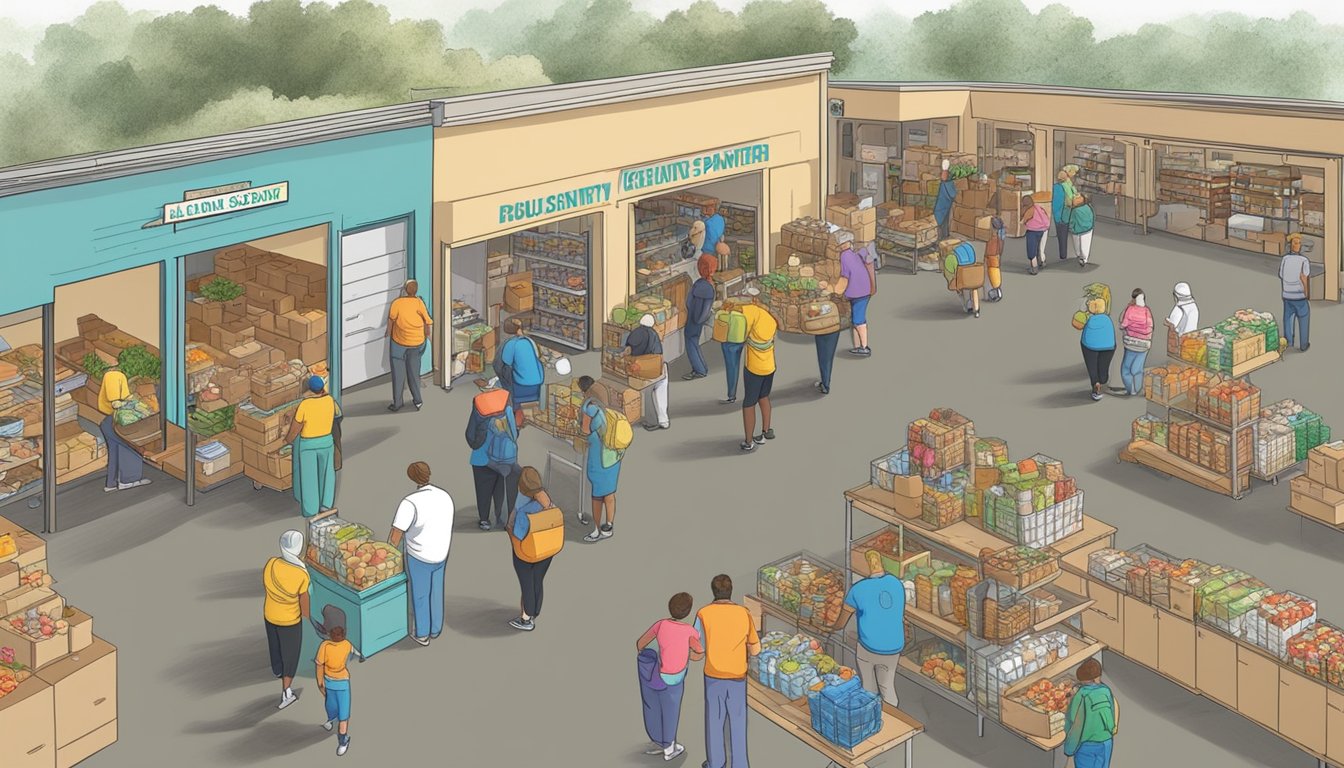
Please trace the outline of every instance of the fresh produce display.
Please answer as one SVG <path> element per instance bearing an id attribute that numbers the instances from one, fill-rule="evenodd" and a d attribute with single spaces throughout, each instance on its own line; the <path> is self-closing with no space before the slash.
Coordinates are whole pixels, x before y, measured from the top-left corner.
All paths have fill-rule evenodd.
<path id="1" fill-rule="evenodd" d="M 964 163 L 954 163 L 949 166 L 948 171 L 949 179 L 956 180 L 973 177 L 979 174 L 979 170 L 977 166 Z"/>
<path id="2" fill-rule="evenodd" d="M 997 714 L 1002 693 L 1008 687 L 1019 680 L 1069 655 L 1068 637 L 1063 632 L 1051 631 L 1041 635 L 1025 637 L 1003 648 L 988 647 L 975 655 L 973 670 L 973 686 L 977 702 L 988 710 Z"/>
<path id="3" fill-rule="evenodd" d="M 1230 427 L 1234 424 L 1244 424 L 1256 418 L 1261 410 L 1261 392 L 1259 388 L 1247 382 L 1238 380 L 1230 381 L 1216 381 L 1195 390 L 1195 410 L 1197 414 Z"/>
<path id="4" fill-rule="evenodd" d="M 995 552 L 988 549 L 982 550 L 980 558 L 986 578 L 994 578 L 1001 581 L 1008 579 L 1009 586 L 1023 588 L 1050 577 L 1059 571 L 1059 566 L 1057 557 L 1031 547 L 1018 545 Z"/>
<path id="5" fill-rule="evenodd" d="M 1262 600 L 1273 592 L 1262 582 L 1253 578 L 1249 578 L 1202 597 L 1199 603 L 1199 612 L 1201 620 L 1235 636 L 1242 636 L 1247 616 L 1258 608 Z"/>
<path id="6" fill-rule="evenodd" d="M 115 409 L 114 414 L 115 423 L 119 426 L 127 426 L 133 424 L 153 415 L 157 412 L 153 406 L 137 395 L 132 395 L 124 401 L 122 406 Z"/>
<path id="7" fill-rule="evenodd" d="M 195 409 L 188 413 L 187 420 L 189 428 L 196 434 L 203 437 L 210 437 L 232 429 L 234 425 L 235 405 L 229 405 L 216 410 L 210 411 Z"/>
<path id="8" fill-rule="evenodd" d="M 1263 598 L 1255 611 L 1246 618 L 1243 625 L 1245 639 L 1284 659 L 1288 655 L 1288 640 L 1314 625 L 1317 618 L 1316 603 L 1312 599 L 1288 592 L 1269 594 Z"/>
<path id="9" fill-rule="evenodd" d="M 800 554 L 781 563 L 764 567 L 758 572 L 758 594 L 804 620 L 826 627 L 832 626 L 839 618 L 845 593 L 843 570 L 809 555 Z"/>
<path id="10" fill-rule="evenodd" d="M 893 528 L 888 527 L 865 539 L 855 543 L 853 553 L 866 562 L 867 552 L 876 552 L 886 572 L 901 578 L 905 576 L 902 566 L 903 561 L 910 561 L 928 550 L 916 541 L 906 540 L 903 547 L 900 533 Z M 868 571 L 854 568 L 861 575 Z"/>
<path id="11" fill-rule="evenodd" d="M 1064 733 L 1067 709 L 1077 686 L 1071 677 L 1064 675 L 1051 680 L 1042 680 L 1033 684 L 1024 692 L 1016 696 L 1015 700 L 1032 709 L 1049 715 L 1051 737 Z"/>
<path id="12" fill-rule="evenodd" d="M 245 290 L 243 286 L 238 283 L 223 277 L 217 277 L 200 287 L 200 295 L 209 301 L 218 302 L 232 301 L 244 295 Z"/>
<path id="13" fill-rule="evenodd" d="M 212 363 L 212 359 L 209 355 L 197 347 L 187 347 L 185 360 L 188 367 Z M 90 370 L 91 375 L 94 372 Z"/>
<path id="14" fill-rule="evenodd" d="M 761 653 L 749 660 L 749 674 L 764 685 L 792 699 L 802 698 L 812 686 L 817 685 L 823 676 L 835 675 L 844 681 L 854 677 L 854 671 L 837 663 L 832 657 L 826 654 L 818 641 L 804 634 L 790 635 L 780 632 L 770 632 L 761 639 Z"/>
<path id="15" fill-rule="evenodd" d="M 403 566 L 401 553 L 387 542 L 377 542 L 349 540 L 341 543 L 338 548 L 344 556 L 344 560 L 338 560 L 337 575 L 356 589 L 363 590 L 402 572 Z"/>
<path id="16" fill-rule="evenodd" d="M 1168 404 L 1181 399 L 1188 393 L 1209 382 L 1213 377 L 1212 373 L 1204 369 L 1173 362 L 1166 366 L 1150 368 L 1145 373 L 1144 384 L 1146 398 L 1157 403 Z"/>
<path id="17" fill-rule="evenodd" d="M 1308 676 L 1326 681 L 1335 686 L 1344 686 L 1344 632 L 1328 624 L 1318 622 L 1289 640 L 1287 646 L 1287 660 L 1294 667 Z"/>
<path id="18" fill-rule="evenodd" d="M 24 682 L 32 676 L 31 671 L 15 661 L 15 653 L 13 648 L 5 647 L 0 647 L 0 698 L 14 692 L 20 684 Z"/>
<path id="19" fill-rule="evenodd" d="M 161 361 L 159 357 L 151 353 L 142 344 L 136 344 L 123 349 L 118 356 L 118 366 L 128 379 L 144 379 L 154 381 L 159 380 L 161 375 Z"/>
<path id="20" fill-rule="evenodd" d="M 64 606 L 62 605 L 43 613 L 37 608 L 31 608 L 20 614 L 16 614 L 6 619 L 10 628 L 18 633 L 37 640 L 67 633 L 69 626 L 63 615 Z"/>
<path id="21" fill-rule="evenodd" d="M 963 655 L 953 646 L 939 640 L 931 640 L 914 649 L 914 661 L 918 664 L 922 674 L 932 679 L 940 685 L 956 693 L 964 693 L 968 690 L 967 673 Z"/>
<path id="22" fill-rule="evenodd" d="M 101 381 L 102 377 L 111 366 L 100 356 L 95 352 L 90 352 L 85 354 L 80 363 L 86 372 L 95 379 Z"/>

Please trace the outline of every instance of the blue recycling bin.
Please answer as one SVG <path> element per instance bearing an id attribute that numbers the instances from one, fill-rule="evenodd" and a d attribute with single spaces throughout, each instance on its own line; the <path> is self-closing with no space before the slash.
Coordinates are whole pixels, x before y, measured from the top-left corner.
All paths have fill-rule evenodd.
<path id="1" fill-rule="evenodd" d="M 320 620 L 326 607 L 330 604 L 342 610 L 346 617 L 347 638 L 363 658 L 368 658 L 408 637 L 407 576 L 403 573 L 389 578 L 363 591 L 359 591 L 328 576 L 315 568 L 310 568 L 310 614 Z M 310 675 L 314 672 L 313 659 L 322 640 L 310 620 L 304 623 L 304 636 L 302 657 L 300 661 L 300 674 Z"/>

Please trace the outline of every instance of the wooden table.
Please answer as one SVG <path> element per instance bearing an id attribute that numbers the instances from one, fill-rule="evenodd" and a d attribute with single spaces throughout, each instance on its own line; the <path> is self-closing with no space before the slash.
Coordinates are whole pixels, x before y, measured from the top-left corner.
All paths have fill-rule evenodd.
<path id="1" fill-rule="evenodd" d="M 895 707 L 883 702 L 882 726 L 878 733 L 849 750 L 830 742 L 812 729 L 810 711 L 806 699 L 792 701 L 752 679 L 748 679 L 748 703 L 750 708 L 830 760 L 830 765 L 845 768 L 866 768 L 870 761 L 899 746 L 905 746 L 905 765 L 909 768 L 913 767 L 913 738 L 925 731 L 924 725 Z"/>

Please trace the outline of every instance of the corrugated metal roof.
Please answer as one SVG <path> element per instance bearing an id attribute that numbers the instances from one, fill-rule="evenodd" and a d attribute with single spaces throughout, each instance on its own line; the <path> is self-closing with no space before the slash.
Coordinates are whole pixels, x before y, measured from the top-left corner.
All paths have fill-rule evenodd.
<path id="1" fill-rule="evenodd" d="M 0 197 L 39 190 L 174 168 L 272 150 L 293 147 L 387 131 L 432 125 L 430 103 L 422 101 L 315 117 L 256 127 L 222 135 L 129 149 L 73 156 L 7 167 L 0 170 Z"/>
<path id="2" fill-rule="evenodd" d="M 1278 113 L 1296 113 L 1300 115 L 1332 119 L 1344 119 L 1344 103 L 1333 101 L 1264 97 L 1109 89 L 1011 83 L 955 82 L 832 81 L 828 85 L 837 89 L 872 90 L 904 92 L 973 91 L 1118 99 L 1130 101 L 1144 101 L 1205 109 L 1223 109 L 1233 111 L 1262 111 Z"/>
<path id="3" fill-rule="evenodd" d="M 435 126 L 459 126 L 674 95 L 771 81 L 827 72 L 835 58 L 831 52 L 798 56 L 571 83 L 558 84 L 435 100 Z"/>

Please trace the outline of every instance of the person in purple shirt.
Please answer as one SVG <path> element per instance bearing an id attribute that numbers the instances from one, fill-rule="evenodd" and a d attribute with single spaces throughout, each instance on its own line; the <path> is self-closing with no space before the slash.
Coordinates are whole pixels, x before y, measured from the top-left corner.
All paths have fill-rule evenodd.
<path id="1" fill-rule="evenodd" d="M 868 344 L 867 309 L 870 298 L 876 293 L 876 276 L 873 262 L 868 258 L 866 249 L 854 249 L 853 234 L 847 231 L 841 231 L 837 238 L 844 249 L 841 254 L 840 278 L 834 288 L 835 293 L 843 296 L 851 303 L 851 318 L 854 347 L 850 350 L 851 354 L 866 357 L 872 355 Z"/>

